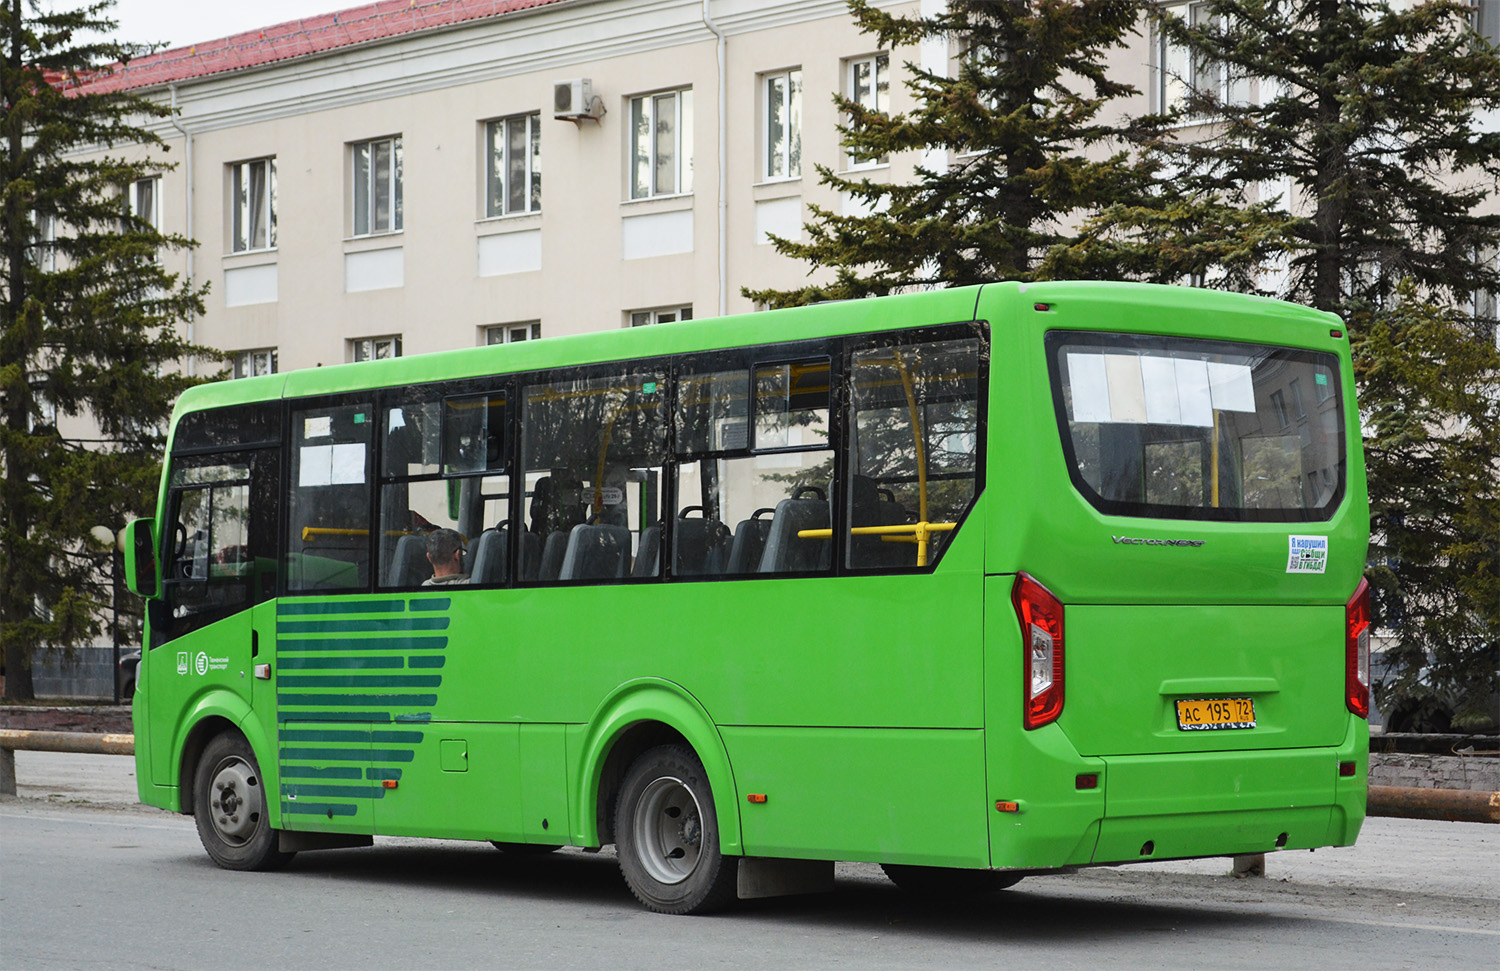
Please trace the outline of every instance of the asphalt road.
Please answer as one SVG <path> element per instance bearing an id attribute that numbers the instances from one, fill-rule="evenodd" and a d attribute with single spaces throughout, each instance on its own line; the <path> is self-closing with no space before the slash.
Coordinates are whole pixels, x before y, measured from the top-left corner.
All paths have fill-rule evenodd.
<path id="1" fill-rule="evenodd" d="M 372 849 L 305 853 L 281 874 L 236 874 L 215 869 L 200 848 L 191 819 L 134 806 L 130 759 L 17 752 L 21 799 L 0 804 L 0 969 L 383 968 L 1201 968 L 1493 968 L 1500 953 L 1500 826 L 1372 819 L 1356 848 L 1271 855 L 1266 879 L 1233 879 L 1226 860 L 1162 863 L 1027 879 L 1014 889 L 956 907 L 926 907 L 902 895 L 871 865 L 841 865 L 833 894 L 746 902 L 730 914 L 703 918 L 666 918 L 640 909 L 620 880 L 612 855 L 566 850 L 545 859 L 515 860 L 481 844 L 381 838 Z"/>

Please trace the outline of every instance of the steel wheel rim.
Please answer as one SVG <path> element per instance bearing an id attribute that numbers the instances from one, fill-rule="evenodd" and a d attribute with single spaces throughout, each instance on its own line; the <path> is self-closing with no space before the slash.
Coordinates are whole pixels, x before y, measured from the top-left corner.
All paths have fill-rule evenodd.
<path id="1" fill-rule="evenodd" d="M 238 846 L 249 842 L 264 815 L 263 791 L 256 775 L 245 761 L 235 756 L 220 762 L 213 772 L 209 788 L 210 819 L 216 833 L 225 843 Z"/>
<path id="2" fill-rule="evenodd" d="M 670 885 L 680 883 L 692 875 L 702 854 L 703 824 L 700 806 L 691 789 L 676 777 L 662 777 L 651 782 L 644 790 L 637 804 L 633 827 L 638 858 L 648 874 L 659 883 Z"/>

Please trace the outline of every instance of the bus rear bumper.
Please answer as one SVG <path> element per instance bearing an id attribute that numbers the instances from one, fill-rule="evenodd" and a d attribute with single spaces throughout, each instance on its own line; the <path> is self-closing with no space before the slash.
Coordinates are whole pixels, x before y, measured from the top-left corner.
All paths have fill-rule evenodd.
<path id="1" fill-rule="evenodd" d="M 1105 863 L 1269 852 L 1278 849 L 1305 849 L 1353 844 L 1364 819 L 1367 784 L 1368 737 L 1352 719 L 1345 743 L 1340 747 L 1106 758 L 1105 812 L 1091 862 Z"/>

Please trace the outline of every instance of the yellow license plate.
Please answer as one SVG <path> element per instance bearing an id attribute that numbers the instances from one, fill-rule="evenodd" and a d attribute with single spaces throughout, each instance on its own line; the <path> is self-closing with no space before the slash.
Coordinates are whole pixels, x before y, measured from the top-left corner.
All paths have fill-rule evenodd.
<path id="1" fill-rule="evenodd" d="M 1213 699 L 1184 699 L 1176 701 L 1177 718 L 1180 730 L 1244 729 L 1255 727 L 1255 714 L 1252 698 L 1217 698 Z"/>

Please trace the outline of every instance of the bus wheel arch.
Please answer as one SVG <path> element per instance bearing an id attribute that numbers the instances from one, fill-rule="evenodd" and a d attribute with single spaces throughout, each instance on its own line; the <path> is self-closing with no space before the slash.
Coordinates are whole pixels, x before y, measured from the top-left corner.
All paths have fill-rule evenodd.
<path id="1" fill-rule="evenodd" d="M 238 728 L 232 720 L 221 715 L 209 715 L 196 722 L 189 731 L 180 748 L 181 755 L 178 770 L 178 795 L 181 814 L 191 815 L 195 812 L 194 784 L 204 751 L 213 739 L 227 732 L 237 732 Z"/>
<path id="2" fill-rule="evenodd" d="M 741 854 L 740 824 L 735 797 L 736 790 L 726 748 L 706 710 L 680 686 L 658 679 L 642 679 L 622 685 L 595 710 L 581 748 L 578 802 L 578 845 L 602 845 L 615 841 L 614 814 L 620 788 L 630 768 L 643 753 L 662 745 L 681 744 L 689 747 L 701 764 L 714 797 L 721 850 L 726 855 Z"/>

